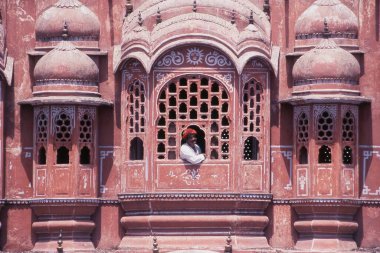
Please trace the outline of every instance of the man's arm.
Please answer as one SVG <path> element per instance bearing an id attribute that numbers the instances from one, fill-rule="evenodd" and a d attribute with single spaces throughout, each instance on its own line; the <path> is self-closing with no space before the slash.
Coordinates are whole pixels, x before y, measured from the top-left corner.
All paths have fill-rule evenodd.
<path id="1" fill-rule="evenodd" d="M 180 155 L 181 159 L 185 160 L 190 163 L 193 164 L 198 164 L 202 162 L 205 158 L 204 154 L 196 154 L 191 148 L 186 146 L 182 146 L 180 151 Z"/>

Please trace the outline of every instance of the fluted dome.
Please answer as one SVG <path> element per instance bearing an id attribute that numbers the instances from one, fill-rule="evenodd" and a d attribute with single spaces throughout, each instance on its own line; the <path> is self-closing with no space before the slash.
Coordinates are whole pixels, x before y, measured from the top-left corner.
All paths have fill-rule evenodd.
<path id="1" fill-rule="evenodd" d="M 294 85 L 296 85 L 326 83 L 333 83 L 356 84 L 358 83 L 360 72 L 360 65 L 354 56 L 347 51 L 337 46 L 335 42 L 331 39 L 323 39 L 318 46 L 301 56 L 296 62 L 293 69 L 293 75 Z"/>
<path id="2" fill-rule="evenodd" d="M 61 41 L 56 47 L 41 58 L 37 63 L 34 72 L 35 84 L 38 85 L 57 84 L 58 85 L 62 84 L 77 85 L 96 85 L 98 81 L 99 73 L 98 67 L 92 59 L 84 53 L 79 50 L 71 43 L 67 41 Z"/>
<path id="3" fill-rule="evenodd" d="M 296 39 L 320 38 L 323 36 L 324 26 L 324 18 L 328 21 L 332 39 L 333 38 L 343 38 L 356 39 L 358 34 L 358 26 L 359 24 L 358 19 L 354 13 L 345 5 L 339 0 L 317 0 L 307 9 L 301 15 L 296 22 L 295 29 Z"/>
<path id="4" fill-rule="evenodd" d="M 38 18 L 36 22 L 36 39 L 39 41 L 52 41 L 61 40 L 62 28 L 64 23 L 67 23 L 70 31 L 70 40 L 81 41 L 81 40 L 90 41 L 98 40 L 100 32 L 100 24 L 99 20 L 95 14 L 78 0 L 59 0 L 56 4 L 44 11 Z"/>

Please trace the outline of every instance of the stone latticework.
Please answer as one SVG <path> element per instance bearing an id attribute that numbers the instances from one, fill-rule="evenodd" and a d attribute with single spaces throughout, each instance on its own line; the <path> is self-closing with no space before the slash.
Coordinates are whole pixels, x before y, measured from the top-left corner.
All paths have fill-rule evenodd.
<path id="1" fill-rule="evenodd" d="M 380 1 L 340 0 L 269 1 L 257 0 L 115 0 L 111 1 L 67 0 L 32 1 L 0 0 L 0 212 L 1 216 L 0 247 L 1 251 L 74 252 L 113 251 L 130 253 L 167 252 L 342 252 L 379 247 L 380 223 L 380 133 L 375 127 L 380 124 L 378 69 L 380 54 Z M 182 138 L 187 127 L 196 132 L 199 149 L 205 159 L 196 165 L 181 159 L 181 146 L 187 141 Z"/>

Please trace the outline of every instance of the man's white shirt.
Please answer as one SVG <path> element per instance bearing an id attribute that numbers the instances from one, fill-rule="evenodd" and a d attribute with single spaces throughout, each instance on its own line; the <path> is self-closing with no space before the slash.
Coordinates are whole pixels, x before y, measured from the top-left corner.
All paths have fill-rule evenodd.
<path id="1" fill-rule="evenodd" d="M 180 158 L 192 164 L 198 164 L 205 160 L 205 158 L 204 154 L 201 154 L 201 150 L 199 146 L 196 143 L 195 145 L 195 149 L 194 149 L 191 147 L 186 143 L 182 145 L 180 149 Z"/>

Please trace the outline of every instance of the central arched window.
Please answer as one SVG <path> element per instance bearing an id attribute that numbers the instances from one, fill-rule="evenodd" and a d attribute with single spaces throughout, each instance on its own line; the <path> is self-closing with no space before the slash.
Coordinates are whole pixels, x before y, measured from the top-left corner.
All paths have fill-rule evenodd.
<path id="1" fill-rule="evenodd" d="M 215 79 L 203 76 L 186 75 L 172 80 L 162 89 L 158 96 L 158 102 L 157 106 L 158 116 L 156 123 L 156 134 L 157 138 L 156 155 L 156 159 L 161 160 L 172 160 L 179 159 L 179 153 L 181 142 L 180 138 L 182 131 L 190 126 L 198 132 L 198 144 L 205 153 L 208 159 L 230 159 L 230 104 L 229 95 L 227 91 L 221 83 Z"/>

